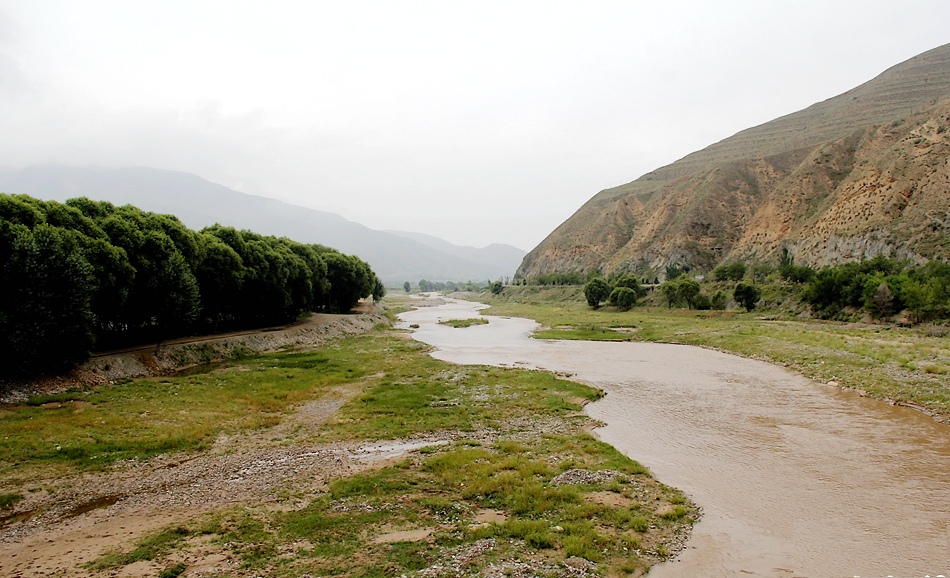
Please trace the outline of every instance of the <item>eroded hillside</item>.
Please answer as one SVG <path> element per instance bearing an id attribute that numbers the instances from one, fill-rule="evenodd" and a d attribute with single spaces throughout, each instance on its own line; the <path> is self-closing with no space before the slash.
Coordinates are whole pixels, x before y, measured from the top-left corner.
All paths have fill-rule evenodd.
<path id="1" fill-rule="evenodd" d="M 950 256 L 950 47 L 945 45 L 894 67 L 873 80 L 842 95 L 743 132 L 620 187 L 598 193 L 526 257 L 518 273 L 523 276 L 570 270 L 628 270 L 661 275 L 666 265 L 675 264 L 702 270 L 728 259 L 774 260 L 783 247 L 789 248 L 798 263 L 818 266 L 881 254 L 916 261 Z"/>

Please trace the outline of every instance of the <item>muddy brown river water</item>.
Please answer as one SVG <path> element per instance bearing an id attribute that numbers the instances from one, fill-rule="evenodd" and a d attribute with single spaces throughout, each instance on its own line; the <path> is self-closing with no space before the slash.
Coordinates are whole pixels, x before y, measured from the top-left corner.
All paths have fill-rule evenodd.
<path id="1" fill-rule="evenodd" d="M 808 380 L 781 367 L 695 347 L 661 344 L 531 340 L 529 335 L 538 325 L 527 319 L 490 317 L 488 324 L 459 329 L 436 323 L 441 320 L 475 317 L 481 304 L 452 300 L 441 306 L 421 308 L 401 315 L 402 328 L 417 323 L 413 338 L 436 347 L 433 357 L 456 363 L 535 368 L 565 373 L 608 392 L 604 399 L 587 406 L 587 413 L 606 424 L 595 434 L 647 467 L 662 481 L 686 491 L 705 511 L 685 549 L 676 560 L 654 568 L 650 576 L 668 577 L 733 576 L 924 578 L 950 574 L 950 428 L 912 410 L 885 404 Z"/>

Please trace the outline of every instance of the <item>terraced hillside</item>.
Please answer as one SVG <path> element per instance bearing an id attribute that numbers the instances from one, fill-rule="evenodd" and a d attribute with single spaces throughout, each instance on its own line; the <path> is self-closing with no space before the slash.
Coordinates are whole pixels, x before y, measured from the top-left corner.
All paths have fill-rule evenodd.
<path id="1" fill-rule="evenodd" d="M 630 183 L 598 193 L 524 258 L 519 276 L 598 268 L 606 271 L 625 270 L 661 275 L 666 265 L 675 264 L 703 270 L 727 259 L 770 261 L 786 246 L 800 264 L 823 265 L 881 254 L 918 261 L 950 255 L 950 43 L 893 67 L 874 79 L 843 94 L 737 134 L 647 174 Z"/>

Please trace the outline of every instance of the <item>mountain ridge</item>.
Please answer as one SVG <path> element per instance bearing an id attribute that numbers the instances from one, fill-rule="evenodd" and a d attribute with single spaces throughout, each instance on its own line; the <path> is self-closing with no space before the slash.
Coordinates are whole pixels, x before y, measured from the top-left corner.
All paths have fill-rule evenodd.
<path id="1" fill-rule="evenodd" d="M 662 276 L 666 264 L 706 270 L 725 260 L 774 261 L 783 247 L 791 250 L 799 263 L 817 266 L 883 254 L 915 261 L 950 257 L 950 216 L 945 209 L 950 205 L 947 126 L 950 122 L 950 43 L 893 66 L 871 80 L 840 95 L 738 133 L 648 173 L 629 183 L 597 193 L 526 256 L 516 277 L 526 277 L 558 271 L 599 269 L 605 272 L 624 270 Z"/>
<path id="2" fill-rule="evenodd" d="M 513 263 L 485 258 L 480 262 L 458 257 L 406 237 L 372 229 L 333 213 L 301 207 L 270 198 L 239 192 L 191 173 L 147 167 L 102 168 L 96 167 L 35 166 L 17 170 L 0 171 L 0 191 L 12 194 L 22 193 L 42 199 L 62 201 L 72 197 L 85 196 L 118 204 L 132 204 L 147 211 L 173 214 L 189 227 L 197 230 L 216 223 L 241 229 L 249 229 L 261 234 L 288 237 L 300 242 L 322 244 L 366 260 L 384 283 L 395 284 L 423 279 L 438 281 L 480 281 L 513 275 L 520 259 Z"/>

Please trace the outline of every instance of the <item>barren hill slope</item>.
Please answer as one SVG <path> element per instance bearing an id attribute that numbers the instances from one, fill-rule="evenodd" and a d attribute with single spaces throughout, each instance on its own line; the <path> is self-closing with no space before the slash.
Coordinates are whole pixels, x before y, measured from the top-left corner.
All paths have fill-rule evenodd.
<path id="1" fill-rule="evenodd" d="M 597 194 L 526 256 L 518 273 L 522 276 L 569 270 L 627 270 L 660 275 L 667 264 L 678 264 L 705 271 L 723 260 L 773 261 L 782 247 L 788 247 L 800 264 L 821 265 L 883 254 L 917 261 L 950 256 L 950 47 L 946 44 L 893 67 L 874 79 L 839 96 L 744 131 L 631 182 Z"/>

